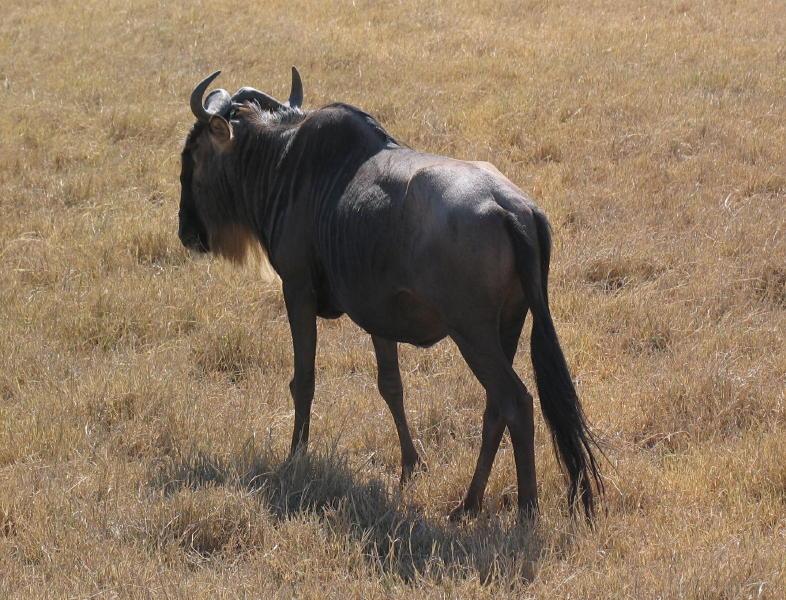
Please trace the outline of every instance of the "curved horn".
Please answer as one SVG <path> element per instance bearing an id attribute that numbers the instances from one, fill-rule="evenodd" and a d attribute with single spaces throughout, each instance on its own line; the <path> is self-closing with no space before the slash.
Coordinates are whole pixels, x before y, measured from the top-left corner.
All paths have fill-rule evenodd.
<path id="1" fill-rule="evenodd" d="M 231 98 L 232 103 L 237 104 L 241 104 L 245 102 L 256 102 L 263 110 L 278 110 L 284 107 L 282 103 L 271 96 L 265 93 L 250 87 L 243 87 L 238 90 Z"/>
<path id="2" fill-rule="evenodd" d="M 298 109 L 302 104 L 304 96 L 302 82 L 300 75 L 296 67 L 292 66 L 292 77 L 291 90 L 288 102 L 286 103 L 292 108 Z"/>
<path id="3" fill-rule="evenodd" d="M 205 108 L 202 101 L 203 99 L 204 93 L 210 84 L 222 72 L 218 70 L 200 82 L 194 89 L 190 98 L 190 105 L 192 112 L 199 122 L 207 122 L 211 115 Z"/>

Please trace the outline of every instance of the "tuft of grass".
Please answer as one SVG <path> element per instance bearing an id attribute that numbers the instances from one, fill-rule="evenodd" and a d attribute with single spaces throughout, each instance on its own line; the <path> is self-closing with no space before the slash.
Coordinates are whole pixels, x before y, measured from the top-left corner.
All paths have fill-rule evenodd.
<path id="1" fill-rule="evenodd" d="M 586 268 L 584 274 L 584 280 L 595 286 L 603 292 L 613 293 L 629 286 L 650 281 L 658 274 L 659 267 L 650 257 L 613 255 L 599 257 L 591 262 Z"/>
<path id="2" fill-rule="evenodd" d="M 782 308 L 786 308 L 786 267 L 782 265 L 766 265 L 762 270 L 760 276 L 754 280 L 754 289 L 757 295 L 764 300 L 772 303 L 777 307 Z"/>

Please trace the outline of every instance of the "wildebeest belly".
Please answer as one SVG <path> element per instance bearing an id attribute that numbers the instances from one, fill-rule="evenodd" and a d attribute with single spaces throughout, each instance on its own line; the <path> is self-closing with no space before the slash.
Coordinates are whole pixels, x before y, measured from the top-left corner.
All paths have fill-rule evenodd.
<path id="1" fill-rule="evenodd" d="M 402 289 L 384 297 L 366 297 L 361 300 L 353 302 L 351 306 L 346 308 L 346 312 L 352 320 L 369 333 L 383 338 L 425 347 L 433 345 L 447 335 L 447 328 L 437 309 L 420 299 L 408 290 Z"/>

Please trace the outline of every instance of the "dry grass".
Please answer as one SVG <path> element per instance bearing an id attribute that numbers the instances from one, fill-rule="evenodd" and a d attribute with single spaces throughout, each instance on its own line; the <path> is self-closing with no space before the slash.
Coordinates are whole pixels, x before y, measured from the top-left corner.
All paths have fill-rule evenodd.
<path id="1" fill-rule="evenodd" d="M 453 10 L 426 2 L 259 3 L 41 2 L 5 4 L 0 29 L 0 375 L 0 597 L 360 597 L 783 598 L 786 588 L 786 102 L 786 4 L 767 2 L 463 2 Z M 479 520 L 454 527 L 444 519 L 467 485 L 479 443 L 482 391 L 448 341 L 426 351 L 402 350 L 410 422 L 431 470 L 398 493 L 398 441 L 387 409 L 375 391 L 373 353 L 368 338 L 347 320 L 321 323 L 312 455 L 291 464 L 284 461 L 291 428 L 289 333 L 279 290 L 252 269 L 190 259 L 176 240 L 178 152 L 192 119 L 186 102 L 193 83 L 218 66 L 226 71 L 220 83 L 232 89 L 248 83 L 284 96 L 292 63 L 304 73 L 307 107 L 343 99 L 376 114 L 394 135 L 420 149 L 491 162 L 538 198 L 555 227 L 552 306 L 586 409 L 609 455 L 606 512 L 593 532 L 564 514 L 564 486 L 541 421 L 536 432 L 543 518 L 533 530 L 513 526 L 513 461 L 506 441 L 490 481 L 486 510 Z M 516 367 L 531 382 L 526 341 Z"/>

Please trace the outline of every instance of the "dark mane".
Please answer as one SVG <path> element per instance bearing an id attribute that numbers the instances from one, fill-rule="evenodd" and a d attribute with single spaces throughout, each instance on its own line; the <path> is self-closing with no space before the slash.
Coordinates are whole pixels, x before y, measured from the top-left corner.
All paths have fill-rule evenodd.
<path id="1" fill-rule="evenodd" d="M 362 110 L 352 105 L 339 102 L 327 105 L 325 108 L 338 108 L 343 109 L 357 116 L 362 120 L 388 144 L 396 146 L 404 146 L 400 143 L 393 137 L 384 128 L 374 117 Z"/>
<path id="2" fill-rule="evenodd" d="M 399 142 L 391 135 L 385 129 L 373 116 L 352 105 L 339 102 L 326 105 L 322 108 L 309 111 L 304 111 L 300 109 L 284 109 L 273 112 L 261 109 L 256 103 L 249 103 L 232 113 L 232 119 L 239 118 L 249 123 L 267 127 L 274 126 L 288 127 L 301 124 L 308 116 L 316 116 L 324 109 L 336 109 L 347 112 L 358 121 L 370 129 L 385 145 L 392 146 L 405 147 L 405 145 Z"/>
<path id="3" fill-rule="evenodd" d="M 264 110 L 257 104 L 253 102 L 248 102 L 243 107 L 233 110 L 229 117 L 233 120 L 239 117 L 247 119 L 248 122 L 266 126 L 277 125 L 285 126 L 300 123 L 308 113 L 298 108 L 285 108 L 275 111 Z"/>

